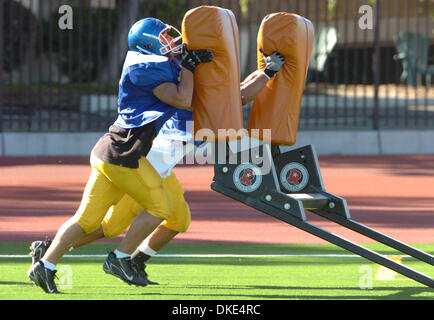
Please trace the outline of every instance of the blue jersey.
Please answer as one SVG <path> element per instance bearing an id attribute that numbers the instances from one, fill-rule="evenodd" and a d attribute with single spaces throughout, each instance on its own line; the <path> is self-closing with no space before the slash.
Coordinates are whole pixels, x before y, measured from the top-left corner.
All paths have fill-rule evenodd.
<path id="1" fill-rule="evenodd" d="M 118 117 L 114 124 L 117 126 L 128 129 L 140 127 L 156 120 L 156 131 L 158 132 L 165 122 L 175 114 L 178 109 L 165 103 L 160 100 L 153 94 L 153 90 L 158 86 L 166 82 L 172 82 L 178 85 L 181 68 L 177 62 L 164 56 L 154 55 L 147 55 L 133 51 L 128 51 L 124 64 L 121 78 L 119 84 L 118 111 Z"/>
<path id="2" fill-rule="evenodd" d="M 178 109 L 174 115 L 170 119 L 165 122 L 160 131 L 159 135 L 171 140 L 192 141 L 192 126 L 193 112 L 186 110 Z M 187 125 L 189 121 L 190 125 Z"/>

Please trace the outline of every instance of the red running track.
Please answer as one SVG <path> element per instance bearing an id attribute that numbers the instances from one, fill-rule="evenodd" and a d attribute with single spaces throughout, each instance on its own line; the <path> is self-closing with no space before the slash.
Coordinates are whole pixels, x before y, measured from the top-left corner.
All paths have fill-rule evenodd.
<path id="1" fill-rule="evenodd" d="M 434 243 L 434 155 L 413 155 L 409 156 L 330 156 L 320 157 L 320 164 L 326 190 L 346 199 L 353 219 L 399 240 L 410 243 Z M 24 158 L 5 157 L 0 159 L 0 241 L 30 241 L 38 239 L 44 239 L 46 235 L 53 237 L 59 226 L 75 212 L 79 205 L 82 193 L 90 171 L 88 159 L 72 157 Z M 174 169 L 185 190 L 185 196 L 190 205 L 192 213 L 192 222 L 189 231 L 179 235 L 174 241 L 192 243 L 196 242 L 281 243 L 324 243 L 324 241 L 215 192 L 209 188 L 213 174 L 213 166 L 180 166 Z M 308 221 L 361 244 L 373 241 L 308 212 Z"/>

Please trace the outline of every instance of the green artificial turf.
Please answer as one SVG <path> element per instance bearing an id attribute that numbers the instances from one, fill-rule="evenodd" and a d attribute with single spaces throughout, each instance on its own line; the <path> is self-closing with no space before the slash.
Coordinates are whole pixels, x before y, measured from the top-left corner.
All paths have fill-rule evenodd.
<path id="1" fill-rule="evenodd" d="M 357 299 L 434 299 L 434 290 L 399 274 L 392 275 L 391 280 L 375 280 L 381 267 L 361 257 L 317 256 L 312 255 L 335 255 L 352 254 L 332 245 L 269 245 L 247 244 L 186 244 L 172 243 L 159 253 L 163 255 L 152 258 L 146 269 L 151 280 L 160 282 L 158 286 L 137 287 L 128 285 L 114 277 L 104 273 L 102 269 L 104 257 L 79 258 L 63 258 L 58 267 L 58 287 L 64 294 L 56 295 L 48 295 L 29 281 L 26 274 L 30 266 L 31 258 L 7 257 L 0 258 L 0 300 L 12 299 L 25 300 L 41 299 L 90 300 L 132 300 L 136 299 L 159 300 L 245 300 L 300 299 L 304 300 L 317 299 L 350 300 Z M 73 251 L 67 254 L 81 255 L 90 254 L 103 255 L 117 246 L 113 243 L 96 243 Z M 28 243 L 0 243 L 0 256 L 28 254 Z M 401 260 L 405 265 L 431 276 L 434 274 L 432 266 L 412 258 L 405 257 Z M 370 244 L 366 246 L 383 254 L 397 255 L 396 251 L 390 250 L 381 245 Z M 420 249 L 432 253 L 434 249 L 434 244 L 415 246 Z M 205 256 L 170 257 L 173 254 L 200 254 Z M 271 257 L 267 255 L 296 255 L 288 257 Z M 206 256 L 208 254 L 220 255 L 225 254 L 234 256 Z M 263 256 L 239 256 L 239 255 L 265 255 Z"/>

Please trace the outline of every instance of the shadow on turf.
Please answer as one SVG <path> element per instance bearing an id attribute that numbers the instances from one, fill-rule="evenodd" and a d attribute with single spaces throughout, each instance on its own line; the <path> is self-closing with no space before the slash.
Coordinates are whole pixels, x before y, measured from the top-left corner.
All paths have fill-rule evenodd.
<path id="1" fill-rule="evenodd" d="M 199 297 L 212 300 L 214 296 L 217 299 L 238 299 L 242 298 L 253 299 L 275 299 L 279 300 L 288 299 L 315 300 L 327 300 L 333 298 L 333 300 L 363 300 L 367 299 L 380 300 L 406 300 L 410 299 L 419 300 L 432 300 L 432 297 L 415 297 L 415 295 L 427 292 L 433 292 L 433 289 L 421 287 L 393 288 L 394 287 L 375 287 L 370 290 L 363 290 L 358 287 L 319 287 L 263 286 L 247 285 L 239 286 L 217 285 L 176 286 L 165 285 L 159 286 L 150 286 L 149 288 L 161 288 L 163 292 L 113 293 L 121 297 L 136 296 L 142 296 L 151 299 L 154 297 L 163 296 L 177 297 L 181 300 L 191 297 Z M 233 294 L 221 293 L 208 294 L 206 293 L 167 293 L 163 291 L 167 289 L 204 289 L 227 290 L 234 290 Z M 296 291 L 313 291 L 311 290 L 328 291 L 334 290 L 357 291 L 365 293 L 358 295 L 353 294 L 345 295 L 336 295 L 332 296 L 324 295 L 309 295 L 301 293 L 297 295 Z M 288 294 L 237 294 L 235 290 L 288 290 Z M 0 285 L 17 285 L 34 286 L 32 283 L 26 282 L 0 281 Z M 396 291 L 395 293 L 383 296 L 378 296 L 370 295 L 369 292 L 388 291 Z M 83 295 L 82 293 L 70 292 L 67 290 L 60 293 L 70 295 Z M 119 289 L 119 286 L 103 286 L 106 288 Z M 147 290 L 148 288 L 137 288 L 137 290 Z M 93 294 L 89 292 L 86 294 Z"/>
<path id="2" fill-rule="evenodd" d="M 383 297 L 378 297 L 378 299 L 406 299 L 410 298 L 414 295 L 426 292 L 434 292 L 433 289 L 421 287 L 394 288 L 392 287 L 375 287 L 370 290 L 363 290 L 358 287 L 348 287 L 344 288 L 340 287 L 332 288 L 334 287 L 298 287 L 276 286 L 261 286 L 248 285 L 239 287 L 227 286 L 189 286 L 188 288 L 228 289 L 241 289 L 264 290 L 280 290 L 284 289 L 289 290 L 322 290 L 326 291 L 331 290 L 360 291 L 367 292 L 396 290 L 399 292 Z M 290 295 L 273 296 L 275 295 L 252 295 L 252 297 L 273 298 L 291 298 L 314 299 L 326 299 L 329 297 L 323 296 Z M 334 296 L 333 299 L 366 299 L 370 295 L 361 296 Z M 415 297 L 413 298 L 432 300 L 430 297 Z"/>
<path id="3" fill-rule="evenodd" d="M 415 297 L 414 295 L 420 294 L 426 292 L 433 292 L 433 289 L 420 287 L 395 288 L 391 287 L 375 287 L 370 290 L 363 290 L 358 287 L 349 287 L 345 288 L 337 287 L 298 287 L 276 286 L 251 286 L 247 285 L 243 286 L 208 285 L 188 286 L 162 286 L 158 287 L 152 286 L 152 288 L 191 289 L 242 290 L 286 290 L 290 291 L 307 290 L 320 290 L 327 291 L 334 290 L 357 291 L 362 291 L 366 295 L 349 295 L 333 296 L 333 300 L 358 300 L 363 299 L 386 300 L 406 300 L 410 299 L 421 300 L 432 300 L 432 297 Z M 215 297 L 219 299 L 223 297 L 237 299 L 241 298 L 258 299 L 291 299 L 314 300 L 326 300 L 332 297 L 325 295 L 286 294 L 288 295 L 258 294 L 236 294 L 238 293 L 228 294 L 222 293 L 222 294 L 182 293 L 146 292 L 140 292 L 138 293 L 117 293 L 121 296 L 148 296 L 148 297 L 165 295 L 173 297 L 179 296 L 181 300 L 187 297 L 193 297 L 210 298 Z M 384 296 L 371 296 L 368 292 L 385 291 L 390 291 L 392 290 L 398 292 Z"/>

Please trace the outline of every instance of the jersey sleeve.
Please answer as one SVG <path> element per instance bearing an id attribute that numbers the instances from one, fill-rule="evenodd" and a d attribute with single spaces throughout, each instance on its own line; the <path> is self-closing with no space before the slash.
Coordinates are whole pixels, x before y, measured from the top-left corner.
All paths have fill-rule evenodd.
<path id="1" fill-rule="evenodd" d="M 137 66 L 131 70 L 129 75 L 132 83 L 137 86 L 150 88 L 152 90 L 156 87 L 165 82 L 174 82 L 174 75 L 171 67 L 169 61 L 163 62 L 152 62 L 141 64 Z"/>

